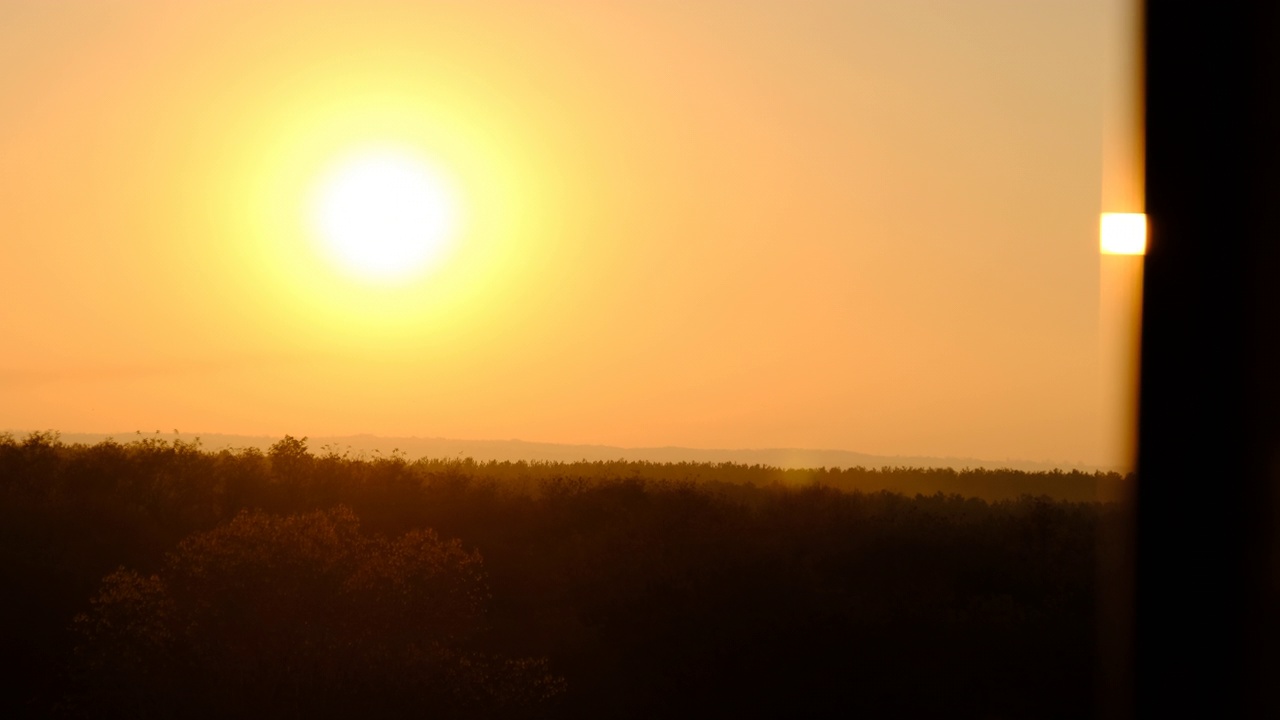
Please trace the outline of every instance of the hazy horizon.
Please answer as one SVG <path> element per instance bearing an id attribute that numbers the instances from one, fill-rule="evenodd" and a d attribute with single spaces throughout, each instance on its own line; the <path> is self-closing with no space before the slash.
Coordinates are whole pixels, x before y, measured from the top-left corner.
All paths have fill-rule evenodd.
<path id="1" fill-rule="evenodd" d="M 476 461 L 573 463 L 577 462 L 730 463 L 742 465 L 763 465 L 785 469 L 909 467 L 1038 471 L 1127 472 L 1125 465 L 1092 465 L 1065 459 L 1041 460 L 1022 458 L 994 458 L 881 455 L 845 449 L 785 447 L 730 448 L 691 447 L 675 445 L 632 447 L 602 444 L 549 443 L 515 438 L 490 439 L 408 436 L 382 436 L 365 433 L 323 436 L 284 436 L 188 432 L 64 432 L 57 430 L 0 429 L 0 436 L 8 434 L 20 441 L 35 434 L 54 433 L 63 444 L 95 445 L 108 440 L 123 444 L 155 439 L 165 442 L 197 443 L 205 451 L 257 449 L 265 451 L 286 437 L 302 441 L 313 455 L 337 454 L 372 458 L 398 455 L 408 460 L 457 458 Z"/>
<path id="2" fill-rule="evenodd" d="M 1117 86 L 1108 72 L 1120 2 L 1007 1 L 542 3 L 56 2 L 18 0 L 0 5 L 0 153 L 7 165 L 0 177 L 0 334 L 10 340 L 0 364 L 0 427 L 98 434 L 129 428 L 197 428 L 231 436 L 447 438 L 629 448 L 832 450 L 882 457 L 1008 459 L 1069 467 L 1123 467 L 1113 363 L 1096 229 L 1104 195 L 1104 117 Z M 345 256 L 317 238 L 346 222 L 339 190 L 353 159 L 364 169 L 421 161 L 439 187 L 441 246 L 419 272 L 400 259 Z"/>

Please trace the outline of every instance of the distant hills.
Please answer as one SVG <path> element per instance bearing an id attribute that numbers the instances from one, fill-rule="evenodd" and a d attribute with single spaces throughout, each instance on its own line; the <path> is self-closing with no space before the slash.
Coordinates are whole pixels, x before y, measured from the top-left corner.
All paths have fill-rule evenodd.
<path id="1" fill-rule="evenodd" d="M 479 461 L 540 461 L 544 462 L 609 461 L 622 460 L 655 462 L 734 463 L 748 465 L 763 465 L 781 468 L 918 467 L 980 468 L 1043 471 L 1056 469 L 1089 471 L 1113 469 L 1079 463 L 1018 460 L 988 460 L 972 458 L 876 455 L 843 450 L 780 448 L 752 449 L 706 449 L 675 447 L 628 448 L 602 445 L 579 445 L 533 442 L 518 440 L 469 440 L 411 437 L 389 437 L 362 435 L 309 437 L 306 442 L 313 453 L 322 453 L 329 449 L 358 456 L 389 455 L 394 452 L 402 453 L 407 459 L 452 457 L 469 458 Z M 64 443 L 94 444 L 110 437 L 122 443 L 142 437 L 157 437 L 167 440 L 180 439 L 188 443 L 198 439 L 205 450 L 255 447 L 266 451 L 280 437 L 191 433 L 144 435 L 130 433 L 68 433 L 60 436 Z M 25 433 L 14 432 L 19 438 Z"/>

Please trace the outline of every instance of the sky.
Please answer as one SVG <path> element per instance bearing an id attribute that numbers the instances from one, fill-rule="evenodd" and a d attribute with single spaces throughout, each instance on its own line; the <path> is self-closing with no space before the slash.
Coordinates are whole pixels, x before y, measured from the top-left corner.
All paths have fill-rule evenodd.
<path id="1" fill-rule="evenodd" d="M 1116 464 L 1109 384 L 1096 232 L 1103 194 L 1103 127 L 1114 2 L 1106 0 L 785 0 L 465 2 L 166 2 L 5 0 L 0 14 L 0 430 L 407 436 L 694 448 L 827 448 L 881 454 Z M 425 161 L 451 190 L 459 217 L 441 257 L 425 271 L 390 283 L 353 274 L 325 253 L 307 208 L 335 161 L 370 148 L 392 148 Z"/>

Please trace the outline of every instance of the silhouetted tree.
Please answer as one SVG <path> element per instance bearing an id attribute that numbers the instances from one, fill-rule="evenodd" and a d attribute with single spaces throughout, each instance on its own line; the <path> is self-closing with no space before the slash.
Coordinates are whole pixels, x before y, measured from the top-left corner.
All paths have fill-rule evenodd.
<path id="1" fill-rule="evenodd" d="M 270 450 L 201 451 L 198 444 L 154 436 L 88 446 L 63 444 L 53 432 L 20 439 L 0 432 L 0 603 L 12 620 L 0 627 L 0 657 L 10 669 L 0 717 L 50 717 L 59 698 L 75 699 L 69 714 L 130 717 L 361 716 L 514 717 L 540 709 L 558 718 L 771 716 L 968 717 L 1090 717 L 1096 569 L 1119 560 L 1095 532 L 1122 520 L 1121 507 L 1061 499 L 1091 497 L 1100 482 L 1132 482 L 1113 474 L 896 468 L 795 470 L 726 464 L 478 462 L 455 458 L 420 460 L 307 451 L 306 440 L 287 437 Z"/>
<path id="2" fill-rule="evenodd" d="M 179 545 L 160 572 L 149 577 L 123 568 L 106 577 L 88 612 L 75 619 L 83 640 L 79 653 L 82 684 L 77 707 L 83 715 L 146 717 L 274 717 L 443 715 L 457 717 L 522 714 L 557 695 L 564 685 L 540 660 L 491 656 L 476 649 L 490 595 L 479 554 L 424 528 L 393 539 L 363 536 L 354 513 L 343 508 L 284 517 L 246 511 L 222 527 L 192 536 Z"/>

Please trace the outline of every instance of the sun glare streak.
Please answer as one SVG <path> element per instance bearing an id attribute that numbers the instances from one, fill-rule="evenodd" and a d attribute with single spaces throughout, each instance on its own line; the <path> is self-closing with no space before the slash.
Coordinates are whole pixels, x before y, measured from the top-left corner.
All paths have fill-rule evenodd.
<path id="1" fill-rule="evenodd" d="M 1142 255 L 1146 253 L 1147 237 L 1147 219 L 1144 213 L 1102 213 L 1100 224 L 1100 249 L 1103 254 L 1126 255 Z"/>

